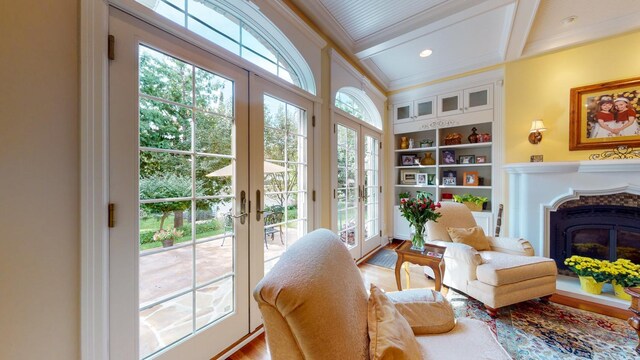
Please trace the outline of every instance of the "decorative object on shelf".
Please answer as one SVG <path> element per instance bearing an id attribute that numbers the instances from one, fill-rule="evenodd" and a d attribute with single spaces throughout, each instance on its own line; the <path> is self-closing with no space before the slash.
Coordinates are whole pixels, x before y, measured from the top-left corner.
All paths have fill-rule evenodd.
<path id="1" fill-rule="evenodd" d="M 445 201 L 451 201 L 453 198 L 453 194 L 449 193 L 442 193 L 441 196 L 442 200 Z"/>
<path id="2" fill-rule="evenodd" d="M 416 184 L 419 185 L 427 185 L 427 174 L 425 173 L 417 173 L 416 176 Z"/>
<path id="3" fill-rule="evenodd" d="M 536 144 L 540 143 L 542 139 L 542 134 L 540 133 L 547 130 L 547 129 L 544 124 L 542 119 L 536 119 L 532 121 L 532 123 L 531 128 L 528 137 L 529 142 L 532 144 Z"/>
<path id="4" fill-rule="evenodd" d="M 421 190 L 417 190 L 419 191 L 416 191 L 416 198 L 420 200 L 420 199 L 424 199 L 429 198 L 433 196 L 432 194 L 426 191 Z"/>
<path id="5" fill-rule="evenodd" d="M 443 185 L 457 185 L 457 175 L 456 171 L 443 171 L 443 182 L 442 180 Z"/>
<path id="6" fill-rule="evenodd" d="M 632 147 L 629 147 L 625 145 L 620 145 L 613 149 L 614 150 L 609 150 L 605 151 L 600 154 L 592 154 L 589 156 L 589 160 L 594 160 L 617 159 L 627 159 L 640 158 L 640 150 L 636 150 Z"/>
<path id="7" fill-rule="evenodd" d="M 406 155 L 401 155 L 401 158 L 402 166 L 412 166 L 416 165 L 415 161 L 416 159 L 416 155 L 414 154 L 404 154 Z"/>
<path id="8" fill-rule="evenodd" d="M 428 174 L 428 180 L 427 178 L 428 183 L 426 184 L 431 185 L 435 185 L 435 174 Z"/>
<path id="9" fill-rule="evenodd" d="M 640 78 L 627 79 L 572 88 L 570 94 L 570 121 L 569 150 L 607 149 L 621 145 L 640 147 L 640 125 L 638 121 L 638 112 L 640 112 Z"/>
<path id="10" fill-rule="evenodd" d="M 416 184 L 416 172 L 407 170 L 401 170 L 401 183 L 407 185 L 412 185 Z"/>
<path id="11" fill-rule="evenodd" d="M 174 245 L 174 241 L 183 236 L 183 231 L 173 228 L 166 230 L 162 229 L 153 234 L 153 241 L 161 241 L 164 248 L 170 247 Z"/>
<path id="12" fill-rule="evenodd" d="M 467 172 L 463 172 L 463 185 L 466 186 L 478 186 L 479 181 L 478 180 L 478 172 L 476 171 L 471 171 Z"/>
<path id="13" fill-rule="evenodd" d="M 398 195 L 400 201 L 402 201 L 402 199 L 407 199 L 411 197 L 411 193 L 407 191 L 408 192 L 400 192 Z"/>
<path id="14" fill-rule="evenodd" d="M 409 142 L 408 147 L 409 149 L 413 149 L 414 147 L 414 140 L 413 138 L 409 138 Z"/>
<path id="15" fill-rule="evenodd" d="M 460 155 L 459 158 L 459 164 L 474 164 L 476 161 L 475 155 Z"/>
<path id="16" fill-rule="evenodd" d="M 485 178 L 483 177 L 478 177 L 478 185 L 480 186 L 484 186 L 485 184 Z"/>
<path id="17" fill-rule="evenodd" d="M 400 145 L 400 149 L 408 149 L 409 147 L 409 145 L 408 138 L 404 136 L 402 137 L 401 138 Z"/>
<path id="18" fill-rule="evenodd" d="M 477 128 L 475 127 L 471 128 L 472 132 L 467 138 L 470 144 L 471 143 L 476 143 L 480 142 L 478 140 Z"/>
<path id="19" fill-rule="evenodd" d="M 482 211 L 486 202 L 487 204 L 488 198 L 486 197 L 476 196 L 468 193 L 460 195 L 453 195 L 453 200 L 456 202 L 461 203 L 468 207 L 472 211 Z"/>
<path id="20" fill-rule="evenodd" d="M 543 162 L 543 155 L 531 155 L 530 160 L 530 162 Z"/>
<path id="21" fill-rule="evenodd" d="M 491 142 L 491 135 L 488 133 L 480 133 L 482 134 L 478 134 L 477 141 L 479 143 L 484 143 Z"/>
<path id="22" fill-rule="evenodd" d="M 420 162 L 421 165 L 435 165 L 436 161 L 432 156 L 433 155 L 429 152 L 426 152 Z"/>
<path id="23" fill-rule="evenodd" d="M 462 140 L 462 135 L 458 133 L 450 133 L 452 134 L 447 134 L 445 137 L 445 145 L 454 145 L 461 144 Z"/>
<path id="24" fill-rule="evenodd" d="M 420 147 L 423 148 L 432 147 L 433 145 L 433 140 L 429 139 L 424 139 L 420 141 Z"/>
<path id="25" fill-rule="evenodd" d="M 479 164 L 482 163 L 487 163 L 487 156 L 481 155 L 477 155 L 479 156 L 476 156 L 475 162 Z"/>
<path id="26" fill-rule="evenodd" d="M 403 199 L 400 203 L 400 211 L 403 216 L 415 230 L 412 240 L 412 250 L 424 251 L 424 230 L 425 224 L 429 221 L 437 222 L 437 219 L 442 215 L 434 210 L 440 207 L 440 203 L 436 203 L 428 196 L 419 199 L 415 198 Z"/>
<path id="27" fill-rule="evenodd" d="M 442 160 L 443 164 L 454 164 L 456 163 L 455 158 L 455 151 L 453 150 L 442 150 Z"/>

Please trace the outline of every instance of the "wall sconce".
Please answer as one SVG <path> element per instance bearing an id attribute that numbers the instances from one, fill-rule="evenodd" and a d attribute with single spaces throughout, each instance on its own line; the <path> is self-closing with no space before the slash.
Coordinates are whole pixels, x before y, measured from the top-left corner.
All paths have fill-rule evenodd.
<path id="1" fill-rule="evenodd" d="M 540 143 L 542 139 L 542 134 L 540 133 L 547 130 L 547 129 L 544 124 L 542 119 L 536 119 L 532 121 L 532 123 L 528 139 L 531 144 L 536 144 Z"/>

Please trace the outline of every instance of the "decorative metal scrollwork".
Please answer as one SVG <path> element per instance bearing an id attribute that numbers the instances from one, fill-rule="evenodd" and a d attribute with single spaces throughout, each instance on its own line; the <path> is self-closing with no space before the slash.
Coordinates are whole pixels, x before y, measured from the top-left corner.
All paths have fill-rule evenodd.
<path id="1" fill-rule="evenodd" d="M 608 150 L 603 152 L 599 154 L 592 154 L 589 156 L 589 160 L 594 160 L 617 159 L 629 159 L 640 158 L 640 150 L 635 150 L 634 148 L 622 145 L 617 147 L 612 150 Z"/>

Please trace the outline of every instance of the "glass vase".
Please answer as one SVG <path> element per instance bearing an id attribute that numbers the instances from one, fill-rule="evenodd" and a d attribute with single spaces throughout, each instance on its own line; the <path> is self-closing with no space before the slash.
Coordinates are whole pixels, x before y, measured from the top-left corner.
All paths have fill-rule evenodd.
<path id="1" fill-rule="evenodd" d="M 420 252 L 424 251 L 424 224 L 422 225 L 415 225 L 415 231 L 412 238 L 412 245 L 411 249 L 413 250 L 420 251 Z"/>

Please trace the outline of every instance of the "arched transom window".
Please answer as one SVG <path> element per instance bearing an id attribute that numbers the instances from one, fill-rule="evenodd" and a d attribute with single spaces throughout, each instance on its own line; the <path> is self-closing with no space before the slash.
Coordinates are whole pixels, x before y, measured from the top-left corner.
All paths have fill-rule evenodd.
<path id="1" fill-rule="evenodd" d="M 302 56 L 281 31 L 254 6 L 247 1 L 229 0 L 135 0 L 161 15 L 235 54 L 266 70 L 282 79 L 316 95 L 316 87 L 311 70 Z"/>
<path id="2" fill-rule="evenodd" d="M 379 129 L 382 129 L 382 123 L 380 115 L 373 102 L 362 90 L 352 87 L 344 87 L 337 91 L 335 101 L 335 107 L 336 107 L 357 118 L 365 122 L 370 124 Z"/>

